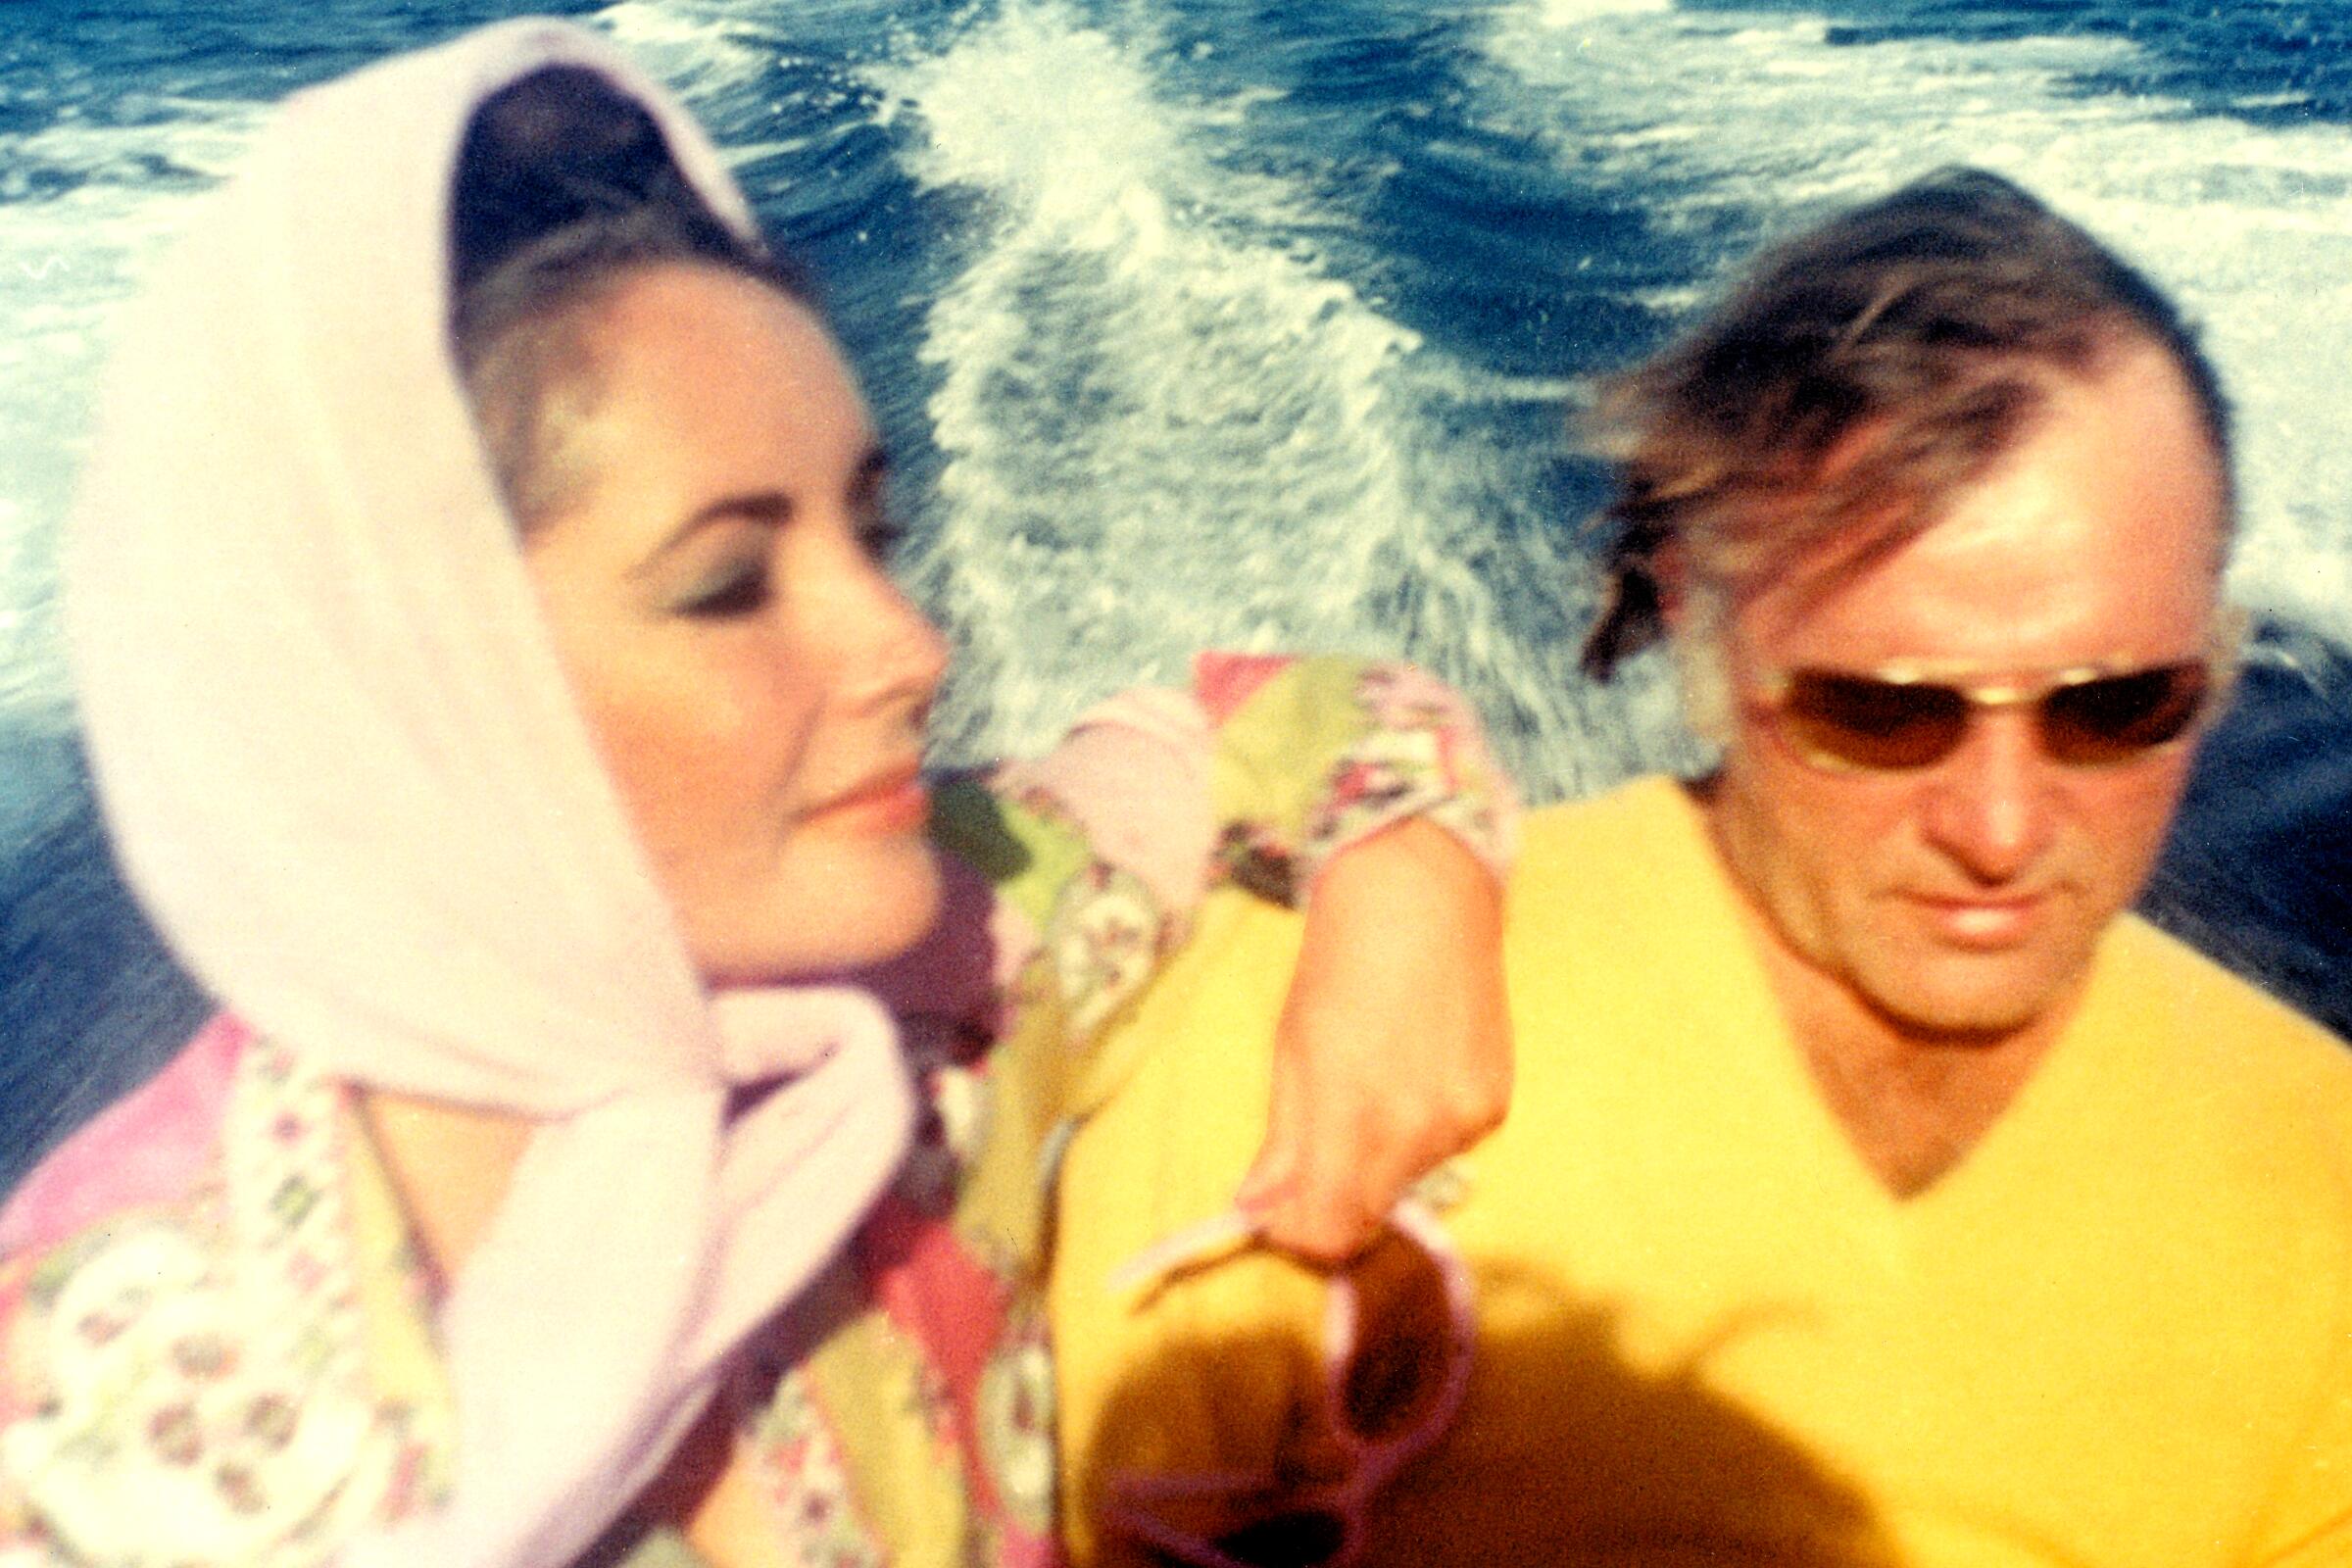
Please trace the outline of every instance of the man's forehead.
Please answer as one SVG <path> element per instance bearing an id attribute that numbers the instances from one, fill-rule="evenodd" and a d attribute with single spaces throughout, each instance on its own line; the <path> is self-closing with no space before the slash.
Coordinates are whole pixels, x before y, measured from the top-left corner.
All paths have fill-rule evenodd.
<path id="1" fill-rule="evenodd" d="M 2007 469 L 2048 443 L 2053 422 L 2087 440 L 2123 435 L 2113 450 L 2122 455 L 2146 442 L 2164 446 L 2169 457 L 2209 464 L 2220 478 L 2224 509 L 2218 517 L 2212 552 L 2217 564 L 2229 542 L 2227 453 L 2221 451 L 2189 378 L 2172 351 L 2138 333 L 2121 329 L 2098 340 L 2080 365 L 2023 355 L 1987 357 L 1977 375 L 1926 404 L 1856 421 L 1814 457 L 1792 451 L 1783 497 L 1757 506 L 1752 521 L 1759 534 L 1786 530 L 1804 541 L 1780 564 L 1782 572 L 1827 583 L 1860 570 L 1967 505 L 1973 495 L 2003 480 Z"/>
<path id="2" fill-rule="evenodd" d="M 1957 657 L 2070 662 L 2194 637 L 2214 604 L 2226 543 L 2228 495 L 2220 461 L 2183 378 L 2161 349 L 2116 355 L 2097 374 L 2052 377 L 2039 390 L 2038 405 L 1999 455 L 1928 507 L 1857 516 L 1855 525 L 1817 541 L 1740 598 L 1742 626 L 1764 636 L 1804 640 L 1833 635 L 1864 645 L 1866 657 L 1923 657 L 1941 646 Z"/>

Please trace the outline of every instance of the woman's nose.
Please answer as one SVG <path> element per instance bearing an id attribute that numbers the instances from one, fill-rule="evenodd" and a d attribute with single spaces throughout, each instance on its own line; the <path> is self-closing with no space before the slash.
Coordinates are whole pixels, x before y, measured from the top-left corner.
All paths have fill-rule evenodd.
<path id="1" fill-rule="evenodd" d="M 951 655 L 946 638 L 895 582 L 877 568 L 875 572 L 875 631 L 871 695 L 877 700 L 904 700 L 927 707 L 945 676 Z"/>

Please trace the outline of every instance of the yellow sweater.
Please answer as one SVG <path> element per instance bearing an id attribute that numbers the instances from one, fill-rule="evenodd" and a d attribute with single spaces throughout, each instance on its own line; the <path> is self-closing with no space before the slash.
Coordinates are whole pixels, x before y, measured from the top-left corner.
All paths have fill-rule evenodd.
<path id="1" fill-rule="evenodd" d="M 1462 1420 L 1375 1508 L 1375 1560 L 1399 1563 L 1758 1563 L 2137 1568 L 2352 1563 L 2352 1060 L 2330 1037 L 2134 918 L 2110 933 L 2076 1021 L 2018 1100 L 1959 1167 L 1908 1200 L 1878 1186 L 1816 1093 L 1781 1022 L 1713 854 L 1682 790 L 1655 779 L 1528 817 L 1508 939 L 1521 1071 L 1509 1123 L 1464 1161 L 1466 1195 L 1447 1218 L 1480 1282 L 1480 1355 Z M 1142 1305 L 1104 1290 L 1107 1270 L 1151 1239 L 1227 1202 L 1262 1124 L 1265 1048 L 1297 935 L 1290 915 L 1227 898 L 1128 1026 L 1149 1039 L 1149 1067 L 1069 1152 L 1054 1299 L 1069 1535 L 1081 1562 L 1117 1558 L 1089 1521 L 1113 1471 L 1258 1466 L 1313 1446 L 1300 1424 L 1319 1336 L 1319 1287 L 1287 1264 L 1254 1254 L 1181 1281 Z"/>

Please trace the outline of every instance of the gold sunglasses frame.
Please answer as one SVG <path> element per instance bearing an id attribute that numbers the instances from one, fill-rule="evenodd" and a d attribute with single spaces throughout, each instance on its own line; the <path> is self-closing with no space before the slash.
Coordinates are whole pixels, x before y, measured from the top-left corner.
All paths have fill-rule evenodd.
<path id="1" fill-rule="evenodd" d="M 1964 744 L 1967 723 L 1979 711 L 2040 704 L 2055 692 L 2100 680 L 2150 672 L 2195 662 L 2186 659 L 2152 664 L 2118 658 L 2018 676 L 1968 678 L 1969 666 L 1936 661 L 1901 660 L 1864 670 L 1821 669 L 1821 673 L 1898 686 L 1932 686 L 1958 693 L 1969 707 L 1959 743 Z M 2084 771 L 2127 765 L 2188 743 L 2225 704 L 2239 671 L 2250 616 L 2242 607 L 2227 603 L 2216 611 L 2202 661 L 2210 680 L 2195 713 L 2177 735 L 2105 762 L 2071 762 L 2052 758 L 2060 765 Z M 1927 762 L 1911 767 L 1879 766 L 1851 760 L 1803 743 L 1782 717 L 1797 675 L 1816 666 L 1765 666 L 1754 671 L 1741 699 L 1770 715 L 1775 736 L 1799 761 L 1822 772 L 1849 777 L 1930 772 L 1949 758 L 1949 751 Z"/>

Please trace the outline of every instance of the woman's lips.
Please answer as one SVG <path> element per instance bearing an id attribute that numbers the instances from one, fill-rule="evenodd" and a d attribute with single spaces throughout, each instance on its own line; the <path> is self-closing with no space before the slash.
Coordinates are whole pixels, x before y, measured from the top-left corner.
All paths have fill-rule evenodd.
<path id="1" fill-rule="evenodd" d="M 921 828 L 929 818 L 930 797 L 915 764 L 892 769 L 813 807 L 804 815 L 804 823 L 831 830 L 881 835 L 906 832 Z"/>

